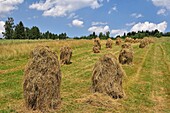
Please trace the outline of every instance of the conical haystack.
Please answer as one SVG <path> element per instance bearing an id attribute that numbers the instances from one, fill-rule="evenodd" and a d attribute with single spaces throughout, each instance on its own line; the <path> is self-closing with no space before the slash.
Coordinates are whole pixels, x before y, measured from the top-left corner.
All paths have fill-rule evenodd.
<path id="1" fill-rule="evenodd" d="M 58 60 L 58 58 L 55 53 L 54 53 L 47 47 L 42 46 L 38 46 L 33 50 L 31 54 L 31 58 L 27 65 L 25 69 L 24 76 L 23 90 L 25 102 L 28 109 L 36 110 L 40 110 L 42 112 L 47 112 L 51 110 L 56 109 L 61 102 L 60 92 L 61 76 L 60 66 Z"/>
<path id="2" fill-rule="evenodd" d="M 93 52 L 96 53 L 100 53 L 99 47 L 97 46 L 93 46 Z"/>
<path id="3" fill-rule="evenodd" d="M 101 50 L 100 37 L 99 39 L 98 37 L 94 39 L 94 46 L 98 46 L 99 50 Z"/>
<path id="4" fill-rule="evenodd" d="M 120 45 L 122 43 L 122 39 L 120 38 L 116 38 L 116 45 Z"/>
<path id="5" fill-rule="evenodd" d="M 60 50 L 60 60 L 61 64 L 69 64 L 72 62 L 70 62 L 72 55 L 72 49 L 70 47 L 64 46 L 66 47 L 62 47 Z"/>
<path id="6" fill-rule="evenodd" d="M 109 37 L 106 43 L 106 48 L 112 48 L 112 39 L 110 38 Z"/>
<path id="7" fill-rule="evenodd" d="M 124 96 L 124 92 L 122 86 L 122 79 L 125 74 L 122 68 L 114 55 L 110 54 L 106 54 L 101 58 L 100 59 L 95 65 L 93 69 L 92 82 L 92 90 L 95 92 L 104 93 L 114 98 L 122 98 Z"/>
<path id="8" fill-rule="evenodd" d="M 120 50 L 119 59 L 119 63 L 124 64 L 132 64 L 133 60 L 133 53 L 132 48 L 122 48 L 121 52 Z"/>

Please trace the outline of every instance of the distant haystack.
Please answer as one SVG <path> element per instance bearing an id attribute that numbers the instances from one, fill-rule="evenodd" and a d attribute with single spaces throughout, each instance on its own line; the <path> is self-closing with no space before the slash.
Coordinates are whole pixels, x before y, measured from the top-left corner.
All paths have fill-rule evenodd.
<path id="1" fill-rule="evenodd" d="M 58 58 L 55 53 L 54 53 L 47 47 L 42 46 L 38 46 L 33 50 L 31 54 L 31 58 L 25 69 L 24 75 L 24 79 L 23 88 L 25 102 L 28 109 L 36 110 L 40 110 L 42 112 L 49 112 L 49 111 L 57 108 L 61 102 L 60 92 L 61 76 L 60 66 L 58 60 Z"/>
<path id="2" fill-rule="evenodd" d="M 110 38 L 108 38 L 106 44 L 106 48 L 112 48 L 112 39 Z"/>
<path id="3" fill-rule="evenodd" d="M 96 53 L 100 53 L 99 47 L 97 46 L 93 46 L 93 52 Z"/>
<path id="4" fill-rule="evenodd" d="M 92 82 L 92 90 L 95 92 L 104 93 L 114 98 L 122 98 L 124 96 L 124 92 L 122 86 L 122 79 L 125 74 L 122 68 L 119 64 L 119 63 L 114 55 L 110 54 L 106 54 L 101 58 L 100 59 L 95 65 L 93 69 Z"/>
<path id="5" fill-rule="evenodd" d="M 99 39 L 98 37 L 94 39 L 94 46 L 98 46 L 99 50 L 101 50 L 100 37 Z"/>
<path id="6" fill-rule="evenodd" d="M 122 43 L 122 39 L 120 38 L 116 38 L 116 45 L 120 45 Z"/>
<path id="7" fill-rule="evenodd" d="M 61 64 L 69 64 L 72 62 L 70 62 L 72 55 L 72 49 L 70 47 L 66 46 L 65 46 L 61 48 L 60 51 L 60 60 Z"/>
<path id="8" fill-rule="evenodd" d="M 131 44 L 127 43 L 123 43 L 125 44 L 122 44 L 122 48 L 125 48 L 132 49 Z"/>
<path id="9" fill-rule="evenodd" d="M 122 50 L 120 51 L 119 58 L 119 63 L 124 64 L 131 64 L 133 61 L 133 50 L 131 46 L 131 44 L 128 44 L 126 43 L 122 45 Z"/>

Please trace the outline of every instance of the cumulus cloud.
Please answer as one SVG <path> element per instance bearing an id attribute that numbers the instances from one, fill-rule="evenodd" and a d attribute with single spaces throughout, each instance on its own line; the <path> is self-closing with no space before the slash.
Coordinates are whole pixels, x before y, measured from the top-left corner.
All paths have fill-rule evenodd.
<path id="1" fill-rule="evenodd" d="M 43 16 L 66 16 L 71 13 L 77 10 L 87 7 L 92 7 L 90 8 L 95 9 L 101 7 L 102 5 L 103 0 L 102 1 L 94 0 L 45 0 L 45 2 L 44 2 L 41 0 L 40 1 L 40 2 L 33 3 L 33 4 L 29 6 L 29 8 L 34 9 L 45 11 L 43 12 Z"/>
<path id="2" fill-rule="evenodd" d="M 93 26 L 88 29 L 88 31 L 92 33 L 93 32 L 95 32 L 97 34 L 101 33 L 99 32 L 105 33 L 109 31 L 110 31 L 110 30 L 109 26 L 105 25 L 107 26 Z"/>
<path id="3" fill-rule="evenodd" d="M 142 14 L 132 13 L 131 15 L 132 17 L 139 18 L 144 17 Z"/>
<path id="4" fill-rule="evenodd" d="M 17 5 L 22 3 L 24 0 L 0 0 L 0 17 L 6 15 L 4 14 L 11 12 L 9 11 L 16 10 L 17 9 Z"/>
<path id="5" fill-rule="evenodd" d="M 153 4 L 156 6 L 165 8 L 170 10 L 170 0 L 152 0 Z"/>
<path id="6" fill-rule="evenodd" d="M 111 34 L 114 36 L 119 36 L 117 35 L 123 36 L 125 32 L 126 33 L 129 31 L 122 29 L 113 29 L 112 31 L 111 29 Z"/>
<path id="7" fill-rule="evenodd" d="M 92 26 L 101 25 L 107 25 L 109 23 L 105 22 L 92 22 Z"/>
<path id="8" fill-rule="evenodd" d="M 135 24 L 131 29 L 131 31 L 137 31 L 135 32 L 139 31 L 143 31 L 141 30 L 145 31 L 147 30 L 151 31 L 156 29 L 160 31 L 161 32 L 165 32 L 165 31 L 167 27 L 167 23 L 168 22 L 164 21 L 158 24 L 148 22 L 140 23 Z"/>
<path id="9" fill-rule="evenodd" d="M 0 21 L 0 38 L 2 38 L 3 37 L 2 32 L 6 31 L 5 30 L 4 28 L 5 22 L 4 21 Z"/>
<path id="10" fill-rule="evenodd" d="M 72 25 L 78 27 L 83 27 L 84 25 L 83 26 L 84 22 L 77 19 L 76 19 L 72 21 Z"/>
<path id="11" fill-rule="evenodd" d="M 165 17 L 166 13 L 166 9 L 162 9 L 158 10 L 157 14 L 160 15 L 164 15 Z"/>

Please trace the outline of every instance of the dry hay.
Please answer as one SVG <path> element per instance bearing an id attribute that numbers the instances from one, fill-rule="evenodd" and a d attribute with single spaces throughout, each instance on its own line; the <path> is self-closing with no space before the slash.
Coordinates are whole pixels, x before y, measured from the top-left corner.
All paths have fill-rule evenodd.
<path id="1" fill-rule="evenodd" d="M 143 41 L 140 42 L 139 47 L 140 48 L 145 48 L 146 45 L 147 47 L 147 42 L 143 40 Z"/>
<path id="2" fill-rule="evenodd" d="M 60 51 L 60 63 L 63 64 L 69 64 L 72 62 L 70 62 L 72 55 L 72 49 L 70 47 L 66 46 L 65 46 L 61 48 Z"/>
<path id="3" fill-rule="evenodd" d="M 119 63 L 124 64 L 132 64 L 133 60 L 133 50 L 130 44 L 123 44 L 122 46 L 122 50 L 120 51 L 119 58 Z"/>
<path id="4" fill-rule="evenodd" d="M 93 46 L 93 52 L 96 53 L 100 53 L 100 50 L 98 46 Z"/>
<path id="5" fill-rule="evenodd" d="M 94 39 L 94 46 L 98 46 L 99 50 L 101 50 L 101 48 L 100 37 L 99 39 L 98 37 Z"/>
<path id="6" fill-rule="evenodd" d="M 81 103 L 87 103 L 93 106 L 98 107 L 104 107 L 110 109 L 108 108 L 116 109 L 120 108 L 122 106 L 118 101 L 118 100 L 113 99 L 109 96 L 105 94 L 101 93 L 96 93 L 98 92 L 94 93 L 90 95 L 86 96 L 88 95 L 86 95 L 83 97 L 79 99 L 76 99 L 76 102 Z"/>
<path id="7" fill-rule="evenodd" d="M 106 44 L 106 48 L 112 48 L 112 39 L 110 38 L 108 38 Z"/>
<path id="8" fill-rule="evenodd" d="M 120 38 L 116 38 L 116 43 L 114 44 L 119 45 L 120 45 L 122 41 L 122 39 Z"/>
<path id="9" fill-rule="evenodd" d="M 122 79 L 125 74 L 122 68 L 119 64 L 119 63 L 114 55 L 110 54 L 106 54 L 101 58 L 99 60 L 95 65 L 93 69 L 92 80 L 92 91 L 95 92 L 104 93 L 112 97 L 113 98 L 122 98 L 124 96 L 124 92 L 122 86 Z"/>
<path id="10" fill-rule="evenodd" d="M 122 43 L 122 48 L 125 48 L 132 49 L 132 47 L 130 43 L 124 43 L 123 45 Z"/>
<path id="11" fill-rule="evenodd" d="M 38 46 L 31 52 L 31 56 L 30 60 L 27 65 L 25 69 L 24 76 L 23 90 L 24 94 L 25 103 L 27 108 L 30 109 L 35 110 L 39 110 L 42 112 L 47 112 L 57 108 L 61 102 L 60 92 L 61 76 L 60 66 L 59 64 L 57 55 L 53 52 L 47 47 L 42 46 Z"/>

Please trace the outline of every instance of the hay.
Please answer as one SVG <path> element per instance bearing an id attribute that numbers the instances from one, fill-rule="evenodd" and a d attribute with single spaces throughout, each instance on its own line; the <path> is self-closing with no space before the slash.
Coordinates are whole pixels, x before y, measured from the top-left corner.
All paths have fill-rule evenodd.
<path id="1" fill-rule="evenodd" d="M 70 62 L 72 55 L 72 49 L 70 47 L 66 46 L 65 46 L 61 48 L 60 51 L 60 63 L 63 64 L 69 64 L 72 62 Z"/>
<path id="2" fill-rule="evenodd" d="M 122 39 L 120 38 L 116 38 L 116 45 L 120 45 L 122 43 Z"/>
<path id="3" fill-rule="evenodd" d="M 110 38 L 109 37 L 106 43 L 106 48 L 112 48 L 112 39 Z"/>
<path id="4" fill-rule="evenodd" d="M 61 76 L 60 66 L 58 60 L 58 58 L 55 53 L 54 53 L 47 47 L 42 46 L 38 46 L 32 51 L 30 60 L 27 65 L 25 69 L 24 76 L 23 90 L 26 107 L 29 109 L 35 110 L 39 110 L 42 112 L 47 112 L 49 111 L 57 108 L 61 102 L 60 92 Z"/>
<path id="5" fill-rule="evenodd" d="M 99 93 L 95 92 L 97 93 L 94 93 L 90 95 L 86 95 L 83 97 L 79 99 L 76 99 L 76 102 L 79 103 L 86 103 L 96 107 L 100 107 L 109 108 L 107 109 L 112 108 L 112 109 L 114 108 L 115 110 L 123 106 L 118 102 L 118 100 L 113 99 L 109 96 L 105 94 Z"/>
<path id="6" fill-rule="evenodd" d="M 123 43 L 125 44 L 122 44 L 122 48 L 125 48 L 132 49 L 131 44 L 127 43 Z"/>
<path id="7" fill-rule="evenodd" d="M 98 38 L 98 37 L 94 39 L 94 46 L 96 46 L 100 49 L 98 50 L 101 50 L 100 38 Z"/>
<path id="8" fill-rule="evenodd" d="M 96 53 L 100 53 L 100 50 L 98 46 L 93 46 L 93 52 Z"/>
<path id="9" fill-rule="evenodd" d="M 122 48 L 121 52 L 120 50 L 119 59 L 119 63 L 124 64 L 132 64 L 133 60 L 133 53 L 132 48 L 128 47 L 130 48 Z"/>
<path id="10" fill-rule="evenodd" d="M 122 86 L 122 79 L 125 74 L 122 68 L 119 64 L 115 56 L 111 54 L 107 54 L 100 58 L 100 59 L 95 65 L 93 69 L 92 80 L 92 91 L 95 92 L 104 93 L 112 97 L 113 98 L 122 98 L 124 96 L 124 92 Z"/>

